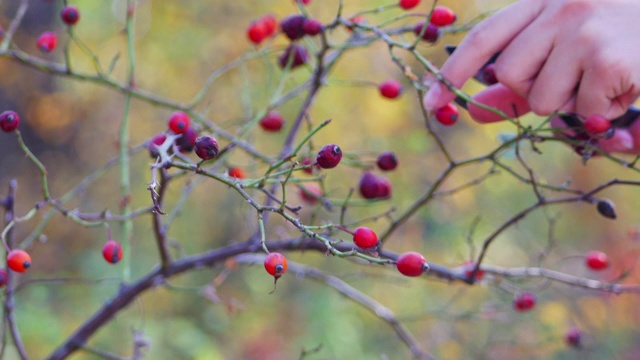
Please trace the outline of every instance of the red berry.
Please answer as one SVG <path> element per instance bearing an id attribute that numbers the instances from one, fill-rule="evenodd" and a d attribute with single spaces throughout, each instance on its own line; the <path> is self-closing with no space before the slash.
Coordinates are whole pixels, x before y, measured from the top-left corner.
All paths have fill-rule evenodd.
<path id="1" fill-rule="evenodd" d="M 176 141 L 179 150 L 183 153 L 191 152 L 194 149 L 198 135 L 197 131 L 190 126 Z"/>
<path id="2" fill-rule="evenodd" d="M 264 21 L 260 19 L 254 21 L 250 23 L 247 29 L 247 38 L 253 43 L 257 45 L 261 43 L 265 38 L 269 36 L 268 33 L 268 29 Z"/>
<path id="3" fill-rule="evenodd" d="M 280 26 L 284 34 L 291 40 L 296 40 L 302 38 L 305 34 L 303 26 L 306 19 L 304 15 L 291 15 L 281 20 Z"/>
<path id="4" fill-rule="evenodd" d="M 304 34 L 312 36 L 314 36 L 318 34 L 322 31 L 322 23 L 319 21 L 315 19 L 305 19 L 302 27 Z"/>
<path id="5" fill-rule="evenodd" d="M 196 139 L 195 146 L 195 152 L 197 156 L 203 160 L 208 160 L 212 159 L 216 157 L 219 151 L 219 147 L 216 139 L 211 136 L 203 136 Z"/>
<path id="6" fill-rule="evenodd" d="M 14 131 L 19 127 L 20 119 L 17 113 L 9 110 L 10 111 L 5 111 L 0 114 L 0 128 L 5 132 L 10 132 Z"/>
<path id="7" fill-rule="evenodd" d="M 316 160 L 318 164 L 321 168 L 328 169 L 336 167 L 339 163 L 342 157 L 342 151 L 338 145 L 334 144 L 330 144 L 324 146 L 318 153 Z"/>
<path id="8" fill-rule="evenodd" d="M 434 8 L 430 19 L 430 23 L 439 27 L 449 25 L 456 21 L 457 17 L 455 13 L 449 7 L 439 5 Z"/>
<path id="9" fill-rule="evenodd" d="M 378 181 L 378 188 L 376 196 L 376 198 L 381 199 L 386 199 L 391 197 L 391 188 L 392 190 L 391 184 L 388 179 L 382 176 L 378 175 L 377 177 Z"/>
<path id="10" fill-rule="evenodd" d="M 106 261 L 112 264 L 116 264 L 122 259 L 123 253 L 122 247 L 119 243 L 114 240 L 108 240 L 104 245 L 102 251 L 103 256 Z"/>
<path id="11" fill-rule="evenodd" d="M 7 280 L 8 275 L 6 270 L 2 268 L 0 268 L 0 287 L 6 286 Z"/>
<path id="12" fill-rule="evenodd" d="M 237 167 L 233 167 L 229 169 L 228 172 L 229 177 L 232 177 L 240 180 L 245 178 L 245 174 L 243 169 Z"/>
<path id="13" fill-rule="evenodd" d="M 434 111 L 435 116 L 437 121 L 446 126 L 450 126 L 456 123 L 458 119 L 459 115 L 459 111 L 456 106 L 449 102 L 448 104 Z"/>
<path id="14" fill-rule="evenodd" d="M 518 295 L 514 298 L 513 305 L 516 311 L 523 312 L 530 310 L 535 306 L 536 300 L 535 295 L 529 292 L 525 292 Z"/>
<path id="15" fill-rule="evenodd" d="M 26 252 L 22 250 L 13 250 L 8 253 L 7 258 L 7 264 L 10 269 L 16 272 L 22 273 L 26 272 L 31 265 L 31 259 L 30 255 Z"/>
<path id="16" fill-rule="evenodd" d="M 80 15 L 79 11 L 75 6 L 71 5 L 66 5 L 61 11 L 60 15 L 63 22 L 68 25 L 72 25 L 76 24 L 79 20 L 80 19 Z"/>
<path id="17" fill-rule="evenodd" d="M 359 24 L 363 23 L 364 19 L 365 18 L 361 15 L 356 15 L 348 20 L 354 24 Z M 347 30 L 349 31 L 353 31 L 355 27 L 356 26 L 351 25 L 347 25 Z"/>
<path id="18" fill-rule="evenodd" d="M 315 183 L 310 183 L 305 185 L 300 188 L 300 197 L 306 202 L 311 205 L 317 203 L 318 199 L 322 197 L 322 191 L 319 185 Z"/>
<path id="19" fill-rule="evenodd" d="M 410 9 L 415 7 L 420 4 L 420 0 L 400 0 L 399 2 L 399 6 L 404 9 Z"/>
<path id="20" fill-rule="evenodd" d="M 278 23 L 277 18 L 272 14 L 267 14 L 260 18 L 260 20 L 263 24 L 266 31 L 266 36 L 270 36 L 274 34 L 276 30 Z"/>
<path id="21" fill-rule="evenodd" d="M 381 170 L 386 171 L 392 170 L 396 168 L 398 164 L 398 160 L 394 152 L 389 151 L 385 151 L 385 152 L 380 153 L 377 158 L 376 164 Z"/>
<path id="22" fill-rule="evenodd" d="M 491 63 L 484 67 L 481 71 L 481 77 L 482 81 L 488 85 L 492 85 L 498 83 L 498 80 L 495 73 L 495 64 Z"/>
<path id="23" fill-rule="evenodd" d="M 306 157 L 301 160 L 301 165 L 306 166 L 303 170 L 304 172 L 309 174 L 313 174 L 314 170 L 314 168 L 319 170 L 320 168 L 317 163 L 313 163 L 315 162 L 311 159 L 312 158 Z"/>
<path id="24" fill-rule="evenodd" d="M 290 68 L 293 69 L 306 63 L 309 57 L 307 49 L 303 46 L 295 44 L 290 44 L 280 56 L 278 59 L 280 67 L 285 68 L 290 62 Z"/>
<path id="25" fill-rule="evenodd" d="M 463 263 L 464 273 L 467 278 L 470 278 L 472 274 L 476 264 L 470 260 L 467 260 Z M 475 280 L 480 280 L 484 277 L 484 272 L 480 269 L 476 272 Z"/>
<path id="26" fill-rule="evenodd" d="M 380 199 L 389 198 L 391 195 L 391 185 L 389 181 L 384 176 L 376 175 L 366 170 L 361 177 L 359 183 L 359 190 L 362 196 L 366 199 Z"/>
<path id="27" fill-rule="evenodd" d="M 608 259 L 606 254 L 602 252 L 598 251 L 591 251 L 586 254 L 585 259 L 585 263 L 587 267 L 593 270 L 598 271 L 602 270 L 608 267 Z"/>
<path id="28" fill-rule="evenodd" d="M 581 331 L 577 328 L 573 328 L 569 329 L 565 335 L 565 341 L 569 346 L 576 347 L 576 348 L 581 346 Z"/>
<path id="29" fill-rule="evenodd" d="M 359 247 L 363 249 L 367 249 L 375 247 L 378 245 L 378 239 L 377 235 L 374 231 L 369 228 L 365 227 L 358 227 L 354 232 L 353 238 L 353 242 Z"/>
<path id="30" fill-rule="evenodd" d="M 268 254 L 265 258 L 264 262 L 264 266 L 267 272 L 275 278 L 277 279 L 281 277 L 287 270 L 288 265 L 285 256 L 279 253 L 273 252 Z"/>
<path id="31" fill-rule="evenodd" d="M 263 117 L 260 121 L 260 126 L 265 130 L 271 132 L 275 132 L 280 131 L 283 125 L 284 121 L 282 116 L 279 112 L 275 111 L 271 111 Z"/>
<path id="32" fill-rule="evenodd" d="M 408 252 L 401 255 L 398 259 L 396 263 L 396 267 L 400 273 L 406 276 L 414 277 L 419 276 L 429 269 L 424 256 L 419 253 L 415 252 Z"/>
<path id="33" fill-rule="evenodd" d="M 57 34 L 53 32 L 43 32 L 39 37 L 37 41 L 37 47 L 42 51 L 46 53 L 48 53 L 52 51 L 56 48 L 57 44 Z"/>
<path id="34" fill-rule="evenodd" d="M 175 111 L 170 117 L 168 123 L 168 128 L 176 134 L 183 134 L 190 126 L 190 120 L 189 116 L 185 113 L 181 111 Z"/>
<path id="35" fill-rule="evenodd" d="M 387 80 L 379 85 L 378 88 L 381 95 L 386 98 L 393 99 L 399 97 L 403 90 L 403 87 L 401 83 L 395 80 Z"/>
<path id="36" fill-rule="evenodd" d="M 162 145 L 166 141 L 166 137 L 167 138 L 165 133 L 161 133 L 156 135 L 150 140 L 148 144 L 148 148 L 150 152 L 151 157 L 155 158 L 159 156 L 159 154 L 157 151 L 157 147 Z"/>
<path id="37" fill-rule="evenodd" d="M 438 27 L 430 23 L 429 23 L 424 31 L 425 23 L 419 23 L 414 26 L 414 34 L 419 37 L 422 32 L 421 39 L 425 41 L 433 43 L 437 41 L 440 35 L 440 31 Z"/>
<path id="38" fill-rule="evenodd" d="M 584 127 L 586 131 L 590 134 L 595 135 L 604 133 L 608 131 L 611 127 L 611 123 L 608 119 L 601 115 L 596 114 L 589 117 L 585 119 L 584 123 Z"/>

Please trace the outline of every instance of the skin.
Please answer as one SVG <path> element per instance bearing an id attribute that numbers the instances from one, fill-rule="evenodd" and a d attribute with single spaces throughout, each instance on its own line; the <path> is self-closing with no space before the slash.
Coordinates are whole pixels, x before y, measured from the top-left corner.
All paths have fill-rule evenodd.
<path id="1" fill-rule="evenodd" d="M 454 87 L 459 88 L 480 69 L 493 54 L 501 52 L 495 64 L 496 75 L 500 83 L 489 87 L 474 96 L 474 100 L 502 110 L 512 117 L 531 111 L 544 117 L 558 111 L 572 112 L 585 116 L 601 114 L 610 119 L 620 116 L 640 95 L 640 44 L 637 40 L 640 34 L 640 0 L 520 0 L 504 8 L 475 27 L 462 42 L 441 69 L 441 73 Z M 637 121 L 628 128 L 617 128 L 615 137 L 602 143 L 602 150 L 640 154 L 640 126 Z M 424 106 L 431 111 L 443 106 L 456 97 L 443 84 L 435 83 L 424 97 Z M 471 106 L 470 113 L 478 122 L 486 123 L 502 120 L 495 115 Z M 515 103 L 517 114 L 512 111 Z"/>

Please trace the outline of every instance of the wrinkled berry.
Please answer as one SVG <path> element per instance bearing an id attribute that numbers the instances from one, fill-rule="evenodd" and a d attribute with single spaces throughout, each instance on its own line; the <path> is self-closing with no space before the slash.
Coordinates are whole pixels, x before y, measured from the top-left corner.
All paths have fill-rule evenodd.
<path id="1" fill-rule="evenodd" d="M 342 157 L 342 152 L 339 146 L 335 144 L 330 144 L 324 146 L 318 153 L 316 160 L 318 164 L 321 168 L 328 169 L 336 167 L 339 163 Z"/>
<path id="2" fill-rule="evenodd" d="M 219 151 L 219 147 L 216 139 L 211 136 L 203 136 L 197 139 L 195 143 L 195 152 L 197 156 L 203 160 L 208 160 L 212 159 L 216 157 Z"/>
<path id="3" fill-rule="evenodd" d="M 305 34 L 304 27 L 304 23 L 306 19 L 304 15 L 290 15 L 282 20 L 280 23 L 280 26 L 284 34 L 291 40 L 296 40 L 302 38 Z"/>
<path id="4" fill-rule="evenodd" d="M 198 135 L 197 131 L 190 127 L 175 141 L 179 150 L 183 153 L 191 152 L 194 149 Z"/>
<path id="5" fill-rule="evenodd" d="M 285 68 L 290 62 L 290 68 L 293 69 L 306 63 L 308 60 L 309 55 L 307 49 L 303 46 L 296 44 L 290 44 L 280 56 L 279 55 L 278 61 L 281 68 Z"/>

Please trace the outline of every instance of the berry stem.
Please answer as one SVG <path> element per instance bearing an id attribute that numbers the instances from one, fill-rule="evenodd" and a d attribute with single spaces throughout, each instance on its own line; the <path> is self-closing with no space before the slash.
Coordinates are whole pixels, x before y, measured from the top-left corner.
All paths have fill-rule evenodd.
<path id="1" fill-rule="evenodd" d="M 19 27 L 25 15 L 29 5 L 29 0 L 21 0 L 15 16 L 12 21 L 8 29 L 5 34 L 4 39 L 0 45 L 0 51 L 5 52 L 9 47 L 13 39 L 13 36 Z"/>
<path id="2" fill-rule="evenodd" d="M 46 201 L 50 200 L 50 195 L 48 185 L 47 175 L 47 171 L 45 167 L 42 163 L 31 151 L 27 146 L 24 141 L 19 130 L 15 131 L 19 145 L 24 152 L 27 156 L 37 167 L 41 175 L 41 183 L 44 199 Z"/>

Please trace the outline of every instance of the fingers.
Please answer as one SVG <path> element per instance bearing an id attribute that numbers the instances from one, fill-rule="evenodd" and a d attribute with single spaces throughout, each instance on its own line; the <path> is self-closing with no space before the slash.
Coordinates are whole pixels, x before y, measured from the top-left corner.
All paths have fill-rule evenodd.
<path id="1" fill-rule="evenodd" d="M 612 137 L 608 139 L 603 139 L 598 142 L 598 146 L 606 153 L 616 152 L 621 153 L 626 153 L 633 152 L 634 148 L 634 140 L 632 136 L 628 130 L 621 128 L 617 128 L 614 133 Z M 636 153 L 639 149 L 635 149 Z"/>
<path id="2" fill-rule="evenodd" d="M 520 96 L 502 84 L 498 83 L 476 94 L 472 99 L 477 102 L 490 107 L 501 111 L 511 118 L 521 116 L 530 111 L 528 103 L 526 99 Z M 505 118 L 495 113 L 477 106 L 469 102 L 468 110 L 473 119 L 481 123 L 489 123 L 504 120 Z"/>

